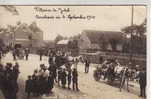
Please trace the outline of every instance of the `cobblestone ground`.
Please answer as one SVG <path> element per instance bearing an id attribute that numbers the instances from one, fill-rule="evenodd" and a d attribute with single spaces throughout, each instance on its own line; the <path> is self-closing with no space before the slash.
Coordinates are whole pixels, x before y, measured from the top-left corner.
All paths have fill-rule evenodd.
<path id="1" fill-rule="evenodd" d="M 59 88 L 56 84 L 53 90 L 53 95 L 49 96 L 45 97 L 47 96 L 38 97 L 38 98 L 31 97 L 31 99 L 143 99 L 137 95 L 139 95 L 139 88 L 138 84 L 134 83 L 131 83 L 130 92 L 127 92 L 127 91 L 123 89 L 122 92 L 120 92 L 118 87 L 109 85 L 104 81 L 103 80 L 98 82 L 96 82 L 93 78 L 93 71 L 95 66 L 92 63 L 90 66 L 90 72 L 87 74 L 84 73 L 84 65 L 81 63 L 78 64 L 79 80 L 79 86 L 80 90 L 81 91 L 77 92 L 71 90 Z M 28 61 L 24 60 L 17 60 L 17 61 L 20 65 L 20 70 L 21 72 L 18 80 L 20 89 L 18 93 L 18 99 L 26 99 L 26 95 L 24 92 L 24 87 L 25 81 L 27 78 L 27 76 L 32 74 L 34 70 L 35 69 L 39 68 L 39 64 L 43 63 L 47 65 L 48 67 L 47 57 L 43 57 L 43 61 L 39 61 L 39 56 L 30 54 L 32 55 L 29 55 L 29 59 Z M 15 63 L 15 61 L 13 61 L 12 56 L 9 52 L 4 59 L 2 61 L 3 63 L 10 62 Z M 3 97 L 1 93 L 0 99 L 3 99 Z"/>

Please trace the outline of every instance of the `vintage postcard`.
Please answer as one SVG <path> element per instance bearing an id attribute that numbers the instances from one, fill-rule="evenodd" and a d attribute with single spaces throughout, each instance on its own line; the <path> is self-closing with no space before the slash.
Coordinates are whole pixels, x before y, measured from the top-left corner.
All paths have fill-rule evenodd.
<path id="1" fill-rule="evenodd" d="M 147 94 L 146 93 L 146 66 L 147 34 L 147 5 L 71 5 L 0 5 L 0 99 L 146 99 Z"/>

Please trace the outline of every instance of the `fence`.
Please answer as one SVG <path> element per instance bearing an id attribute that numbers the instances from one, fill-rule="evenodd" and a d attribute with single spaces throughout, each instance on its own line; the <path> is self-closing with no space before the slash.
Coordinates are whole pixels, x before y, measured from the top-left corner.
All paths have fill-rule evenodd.
<path id="1" fill-rule="evenodd" d="M 129 62 L 130 60 L 130 54 L 126 53 L 122 53 L 112 52 L 101 52 L 99 53 L 80 53 L 82 56 L 88 58 L 91 62 L 92 63 L 100 63 L 100 57 L 104 58 L 103 59 L 103 60 L 108 59 L 112 59 L 110 58 L 117 59 L 123 64 L 125 64 Z M 133 64 L 135 64 L 136 66 L 136 64 L 145 66 L 146 64 L 146 55 L 133 54 L 132 56 L 132 60 Z"/>

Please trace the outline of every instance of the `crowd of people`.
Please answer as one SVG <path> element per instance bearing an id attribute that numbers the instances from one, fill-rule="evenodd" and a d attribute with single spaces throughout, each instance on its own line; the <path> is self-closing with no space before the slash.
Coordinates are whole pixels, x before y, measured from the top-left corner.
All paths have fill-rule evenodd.
<path id="1" fill-rule="evenodd" d="M 49 95 L 53 93 L 54 84 L 64 89 L 79 91 L 78 82 L 78 66 L 77 66 L 80 59 L 80 58 L 69 59 L 69 57 L 68 53 L 63 52 L 59 51 L 50 51 L 52 50 L 48 51 L 48 62 L 49 66 L 47 66 L 44 64 L 40 64 L 40 69 L 38 69 L 34 70 L 33 74 L 28 76 L 27 78 L 28 78 L 25 83 L 25 92 L 27 93 L 27 97 L 28 99 L 32 96 L 31 95 L 36 97 L 38 96 Z M 0 64 L 0 88 L 5 98 L 6 99 L 17 99 L 17 97 L 16 95 L 19 89 L 18 86 L 17 80 L 20 72 L 19 69 L 19 64 L 16 62 L 14 66 L 12 63 L 7 63 L 6 65 L 2 64 Z M 139 78 L 140 90 L 140 96 L 146 97 L 145 91 L 146 85 L 146 69 L 141 69 L 143 70 L 139 70 L 139 72 L 135 78 Z M 20 54 L 24 54 L 22 59 L 28 60 L 29 54 L 30 52 L 28 48 L 23 49 L 22 53 L 20 53 L 19 49 L 13 49 L 12 52 L 13 57 L 15 61 L 23 55 Z M 85 66 L 84 72 L 87 73 L 89 72 L 90 62 L 90 60 L 86 58 L 82 60 Z M 42 50 L 39 54 L 41 62 L 43 54 Z M 117 70 L 119 69 L 115 68 L 112 70 L 118 72 Z M 0 51 L 0 59 L 2 55 L 2 54 Z"/>
<path id="2" fill-rule="evenodd" d="M 78 84 L 78 72 L 76 66 L 75 66 L 72 68 L 71 69 L 72 64 L 77 63 L 77 59 L 73 63 L 73 60 L 71 61 L 68 60 L 65 54 L 66 53 L 58 52 L 49 52 L 49 56 L 48 60 L 49 66 L 44 65 L 46 64 L 42 64 L 41 63 L 39 71 L 37 68 L 32 75 L 29 75 L 27 81 L 26 79 L 25 90 L 26 94 L 27 92 L 27 97 L 30 98 L 31 94 L 34 96 L 50 95 L 53 91 L 51 90 L 54 88 L 54 84 L 59 85 L 57 86 L 64 88 L 62 89 L 67 89 L 72 90 L 70 89 L 76 90 L 74 91 L 79 91 Z M 42 59 L 40 55 L 40 60 Z M 71 87 L 72 84 L 72 88 Z"/>
<path id="3" fill-rule="evenodd" d="M 30 52 L 29 48 L 22 49 L 20 48 L 14 48 L 12 51 L 13 59 L 16 60 L 18 59 L 16 58 L 20 59 L 24 59 L 25 57 L 25 60 L 28 60 L 28 57 Z"/>
<path id="4" fill-rule="evenodd" d="M 19 64 L 16 62 L 14 66 L 12 63 L 6 63 L 6 65 L 5 65 L 1 63 L 0 66 L 0 87 L 1 91 L 3 94 L 5 98 L 6 99 L 17 99 L 17 93 L 19 89 L 18 86 L 18 82 L 17 82 L 19 75 L 20 71 L 19 70 Z"/>
<path id="5" fill-rule="evenodd" d="M 43 63 L 42 65 L 41 63 L 40 68 L 39 70 L 34 70 L 34 73 L 33 74 L 28 76 L 28 80 L 26 82 L 25 87 L 25 91 L 28 95 L 29 98 L 32 93 L 33 95 L 34 96 L 41 96 L 45 94 L 48 95 L 50 93 L 52 93 L 52 89 L 54 84 L 54 78 L 52 72 L 49 71 Z"/>

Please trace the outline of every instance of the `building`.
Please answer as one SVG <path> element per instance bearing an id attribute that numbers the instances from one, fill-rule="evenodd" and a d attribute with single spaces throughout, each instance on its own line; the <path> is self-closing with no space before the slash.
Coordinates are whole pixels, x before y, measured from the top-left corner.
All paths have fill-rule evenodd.
<path id="1" fill-rule="evenodd" d="M 4 44 L 8 46 L 9 45 L 12 43 L 12 35 L 7 31 L 0 31 L 0 38 L 3 42 Z"/>
<path id="2" fill-rule="evenodd" d="M 123 49 L 124 37 L 123 33 L 114 31 L 105 31 L 89 30 L 84 30 L 81 34 L 78 44 L 80 50 L 86 52 L 104 51 L 122 51 Z"/>
<path id="3" fill-rule="evenodd" d="M 14 45 L 20 45 L 26 47 L 34 47 L 32 48 L 43 46 L 43 33 L 38 27 L 34 21 L 31 25 L 28 25 L 24 23 L 22 23 L 18 25 L 17 26 L 14 32 L 14 34 L 13 41 Z"/>
<path id="4" fill-rule="evenodd" d="M 56 48 L 59 50 L 60 50 L 64 52 L 68 51 L 68 44 L 69 40 L 61 40 L 57 42 Z"/>
<path id="5" fill-rule="evenodd" d="M 80 38 L 78 42 L 79 50 L 81 52 L 79 52 L 83 57 L 87 57 L 92 63 L 99 63 L 101 57 L 102 57 L 104 61 L 104 59 L 111 59 L 109 58 L 117 59 L 123 64 L 127 64 L 130 60 L 130 54 L 132 53 L 126 53 L 122 51 L 125 50 L 125 43 L 126 43 L 131 40 L 126 38 L 126 37 L 123 33 L 114 31 L 104 31 L 88 30 L 84 30 L 81 34 Z M 145 66 L 146 60 L 146 55 L 138 54 L 133 54 L 133 58 L 132 63 L 135 64 L 141 64 L 139 65 Z M 104 44 L 106 45 L 103 45 Z"/>

